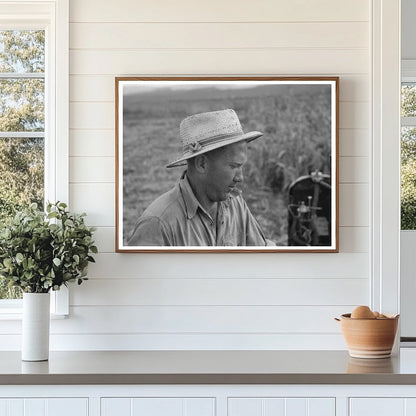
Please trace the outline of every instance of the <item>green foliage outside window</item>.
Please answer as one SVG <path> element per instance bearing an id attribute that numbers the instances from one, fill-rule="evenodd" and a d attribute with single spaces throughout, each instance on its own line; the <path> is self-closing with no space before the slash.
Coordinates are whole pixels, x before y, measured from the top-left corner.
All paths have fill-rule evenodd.
<path id="1" fill-rule="evenodd" d="M 409 83 L 403 83 L 401 91 L 401 117 L 412 117 L 416 116 L 416 88 L 415 84 Z"/>
<path id="2" fill-rule="evenodd" d="M 401 230 L 416 230 L 416 127 L 403 127 L 401 137 Z M 403 84 L 401 94 L 402 98 L 401 107 L 401 117 L 416 117 L 416 84 Z"/>
<path id="3" fill-rule="evenodd" d="M 416 229 L 416 129 L 402 129 L 402 136 L 401 159 L 402 164 L 401 171 L 401 229 L 406 230 L 412 230 Z"/>
<path id="4" fill-rule="evenodd" d="M 0 73 L 17 74 L 24 77 L 14 77 L 10 75 L 0 79 L 0 131 L 5 136 L 7 132 L 44 132 L 44 79 L 29 76 L 25 78 L 25 74 L 43 73 L 45 69 L 45 31 L 24 31 L 0 30 Z M 36 203 L 42 207 L 44 203 L 44 137 L 14 137 L 11 133 L 9 137 L 0 137 L 0 230 L 7 219 L 13 216 L 15 211 L 26 207 L 32 203 Z M 18 289 L 8 287 L 4 280 L 0 278 L 0 298 L 17 298 L 22 295 Z"/>

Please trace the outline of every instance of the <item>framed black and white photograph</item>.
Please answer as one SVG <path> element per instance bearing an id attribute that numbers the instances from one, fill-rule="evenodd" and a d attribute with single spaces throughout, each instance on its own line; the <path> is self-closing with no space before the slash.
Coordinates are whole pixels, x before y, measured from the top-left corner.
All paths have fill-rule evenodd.
<path id="1" fill-rule="evenodd" d="M 116 77 L 116 252 L 338 252 L 338 77 Z"/>

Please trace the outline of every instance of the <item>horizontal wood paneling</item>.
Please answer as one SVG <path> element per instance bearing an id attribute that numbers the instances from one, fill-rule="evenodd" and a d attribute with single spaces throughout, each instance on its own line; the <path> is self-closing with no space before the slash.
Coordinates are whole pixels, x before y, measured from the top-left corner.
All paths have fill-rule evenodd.
<path id="1" fill-rule="evenodd" d="M 369 124 L 370 108 L 369 103 L 363 102 L 340 102 L 339 109 L 339 127 L 342 129 L 348 129 L 352 128 L 357 129 L 361 129 L 368 128 Z"/>
<path id="2" fill-rule="evenodd" d="M 370 190 L 368 184 L 340 184 L 339 189 L 340 189 L 339 200 L 339 226 L 361 226 L 365 227 L 370 225 L 369 214 L 370 216 L 370 205 L 369 194 Z"/>
<path id="3" fill-rule="evenodd" d="M 99 102 L 108 101 L 114 103 L 115 99 L 115 76 L 109 75 L 70 75 L 70 101 L 86 101 Z"/>
<path id="4" fill-rule="evenodd" d="M 70 103 L 70 128 L 85 129 L 114 129 L 115 123 L 115 109 L 113 103 L 101 102 L 94 103 L 88 102 L 77 102 L 75 103 Z"/>
<path id="5" fill-rule="evenodd" d="M 70 78 L 70 99 L 72 102 L 77 101 L 84 101 L 101 102 L 106 101 L 114 103 L 115 97 L 115 77 L 112 75 L 72 75 Z M 367 75 L 359 75 L 347 74 L 341 76 L 339 84 L 340 90 L 340 101 L 363 101 L 368 102 L 369 96 L 369 83 Z M 278 76 L 279 74 L 273 74 Z"/>
<path id="6" fill-rule="evenodd" d="M 297 334 L 290 333 L 276 334 L 191 334 L 187 333 L 175 334 L 137 334 L 133 333 L 127 334 L 79 334 L 75 332 L 71 334 L 50 335 L 50 348 L 55 351 L 104 350 L 236 350 L 240 349 L 257 350 L 346 350 L 345 341 L 341 333 Z M 0 351 L 8 351 L 20 348 L 21 334 L 0 334 Z"/>
<path id="7" fill-rule="evenodd" d="M 115 181 L 115 162 L 114 157 L 70 157 L 70 175 L 69 179 L 70 183 L 74 182 L 79 183 L 107 183 L 105 182 L 114 183 Z"/>
<path id="8" fill-rule="evenodd" d="M 339 152 L 340 156 L 360 156 L 364 157 L 369 155 L 370 144 L 369 133 L 368 129 L 364 128 L 362 129 L 340 129 L 339 134 Z"/>
<path id="9" fill-rule="evenodd" d="M 123 0 L 70 0 L 70 210 L 87 213 L 87 223 L 98 227 L 95 237 L 100 251 L 89 271 L 90 280 L 70 290 L 70 318 L 52 321 L 51 350 L 105 349 L 346 349 L 338 323 L 332 318 L 351 311 L 357 304 L 368 304 L 370 283 L 370 176 L 371 156 L 370 117 L 370 1 L 354 0 L 262 0 L 258 2 L 215 1 L 204 4 L 185 0 L 152 2 Z M 303 253 L 229 254 L 114 254 L 115 196 L 114 174 L 115 138 L 114 77 L 126 75 L 192 75 L 321 75 L 340 76 L 340 130 L 339 134 L 340 176 L 340 253 L 322 254 Z M 0 350 L 20 348 L 21 321 L 2 321 L 0 328 Z"/>
<path id="10" fill-rule="evenodd" d="M 110 226 L 108 227 L 97 227 L 94 233 L 94 240 L 97 246 L 100 253 L 114 253 L 115 249 L 115 226 Z"/>
<path id="11" fill-rule="evenodd" d="M 347 253 L 360 253 L 358 252 L 368 253 L 370 246 L 370 231 L 369 227 L 339 227 L 340 247 L 340 252 Z"/>
<path id="12" fill-rule="evenodd" d="M 370 89 L 369 84 L 369 79 L 367 74 L 363 75 L 345 74 L 346 75 L 340 74 L 339 81 L 339 95 L 340 101 L 361 101 L 368 102 L 369 100 Z"/>
<path id="13" fill-rule="evenodd" d="M 369 164 L 368 157 L 339 157 L 339 179 L 340 183 L 368 183 L 369 179 Z"/>
<path id="14" fill-rule="evenodd" d="M 233 279 L 250 278 L 256 277 L 261 278 L 309 278 L 313 279 L 328 278 L 366 278 L 368 274 L 368 253 L 333 253 L 329 254 L 315 253 L 267 253 L 237 254 L 227 253 L 219 254 L 207 253 L 203 254 L 195 253 L 190 254 L 154 253 L 129 254 L 125 253 L 96 254 L 97 263 L 90 265 L 89 274 L 91 278 L 96 277 L 114 279 L 115 283 L 120 278 L 161 278 L 178 277 L 192 279 L 196 277 L 200 279 L 223 278 Z"/>
<path id="15" fill-rule="evenodd" d="M 340 333 L 340 324 L 332 319 L 350 311 L 359 303 L 355 303 L 351 305 L 318 306 L 185 306 L 70 306 L 70 319 L 51 320 L 51 334 L 81 334 L 85 335 L 92 334 L 173 334 L 187 333 L 192 334 L 275 334 L 282 333 L 305 334 L 319 333 L 335 334 Z M 0 334 L 21 335 L 21 324 L 6 321 L 0 327 Z M 359 302 L 360 295 L 356 294 Z"/>
<path id="16" fill-rule="evenodd" d="M 368 72 L 368 51 L 364 49 L 312 49 L 308 48 L 288 49 L 266 49 L 214 50 L 141 50 L 70 50 L 70 74 L 125 75 L 192 75 L 216 75 L 315 75 L 363 74 Z"/>
<path id="17" fill-rule="evenodd" d="M 112 279 L 96 279 L 92 278 L 82 286 L 72 288 L 71 305 L 78 306 L 87 305 L 91 306 L 96 305 L 102 306 L 109 305 L 161 305 L 165 306 L 174 305 L 197 306 L 210 305 L 214 306 L 229 305 L 257 305 L 284 305 L 289 306 L 350 305 L 355 303 L 366 304 L 368 279 L 296 279 L 292 278 L 282 279 L 264 279 L 258 278 L 244 279 L 204 278 L 200 279 L 196 276 L 192 279 L 184 279 L 172 277 L 157 279 L 124 279 L 118 278 L 117 286 Z"/>
<path id="18" fill-rule="evenodd" d="M 332 318 L 353 310 L 354 305 L 346 306 L 319 306 L 313 307 L 291 306 L 149 306 L 108 306 L 102 307 L 94 306 L 70 307 L 71 319 L 51 322 L 51 334 L 88 334 L 169 333 L 291 333 L 339 333 L 339 323 Z"/>
<path id="19" fill-rule="evenodd" d="M 147 24 L 143 23 L 74 23 L 70 24 L 70 49 L 163 49 L 178 48 L 182 49 L 225 48 L 290 48 L 296 47 L 321 48 L 368 48 L 368 22 L 347 22 L 307 23 L 173 23 L 166 24 L 160 23 Z"/>
<path id="20" fill-rule="evenodd" d="M 70 209 L 76 212 L 87 212 L 86 222 L 88 225 L 97 226 L 110 226 L 115 224 L 115 188 L 113 183 L 78 183 L 69 185 L 69 193 Z"/>
<path id="21" fill-rule="evenodd" d="M 115 135 L 114 128 L 106 130 L 101 129 L 95 130 L 70 130 L 70 143 L 69 154 L 74 157 L 79 156 L 86 157 L 84 156 L 99 157 L 115 157 Z"/>
<path id="22" fill-rule="evenodd" d="M 368 21 L 370 13 L 369 8 L 369 3 L 361 0 L 336 1 L 332 0 L 302 0 L 282 1 L 278 3 L 274 0 L 263 0 L 256 2 L 247 2 L 241 3 L 232 1 L 226 2 L 219 0 L 214 0 L 208 3 L 192 2 L 185 0 L 180 0 L 173 3 L 168 0 L 162 0 L 157 2 L 121 0 L 117 2 L 103 2 L 99 0 L 70 0 L 70 22 L 77 22 L 177 22 L 236 22 L 245 21 L 254 22 L 287 21 L 291 22 L 302 21 Z"/>

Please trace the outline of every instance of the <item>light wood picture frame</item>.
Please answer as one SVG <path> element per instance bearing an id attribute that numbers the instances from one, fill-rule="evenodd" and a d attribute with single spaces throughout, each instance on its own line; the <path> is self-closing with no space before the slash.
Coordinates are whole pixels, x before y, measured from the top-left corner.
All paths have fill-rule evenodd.
<path id="1" fill-rule="evenodd" d="M 339 78 L 335 77 L 115 77 L 116 129 L 116 251 L 129 253 L 188 252 L 205 253 L 296 252 L 339 252 L 338 222 L 338 182 Z M 186 198 L 194 198 L 199 204 L 199 190 L 195 190 L 192 178 L 187 181 L 190 196 L 184 196 L 181 178 L 188 167 L 165 168 L 168 164 L 184 155 L 185 149 L 181 140 L 181 122 L 188 117 L 209 112 L 222 112 L 227 109 L 233 109 L 246 135 L 254 131 L 262 133 L 262 137 L 249 141 L 242 171 L 243 182 L 238 184 L 241 203 L 264 237 L 265 241 L 243 236 L 251 233 L 252 227 L 242 224 L 247 218 L 235 218 L 235 211 L 225 212 L 235 228 L 223 230 L 217 220 L 212 218 L 214 230 L 210 236 L 204 234 L 205 226 L 188 224 L 189 214 L 174 212 L 162 218 L 160 213 L 169 210 L 173 191 L 176 198 L 183 198 L 175 209 L 186 209 Z M 195 212 L 202 217 L 202 223 L 210 218 L 202 203 Z M 152 223 L 144 232 L 141 223 L 152 216 Z M 218 237 L 223 231 L 231 237 L 224 240 Z M 227 201 L 223 199 L 213 204 L 219 208 Z M 173 217 L 177 218 L 174 224 L 167 224 Z"/>

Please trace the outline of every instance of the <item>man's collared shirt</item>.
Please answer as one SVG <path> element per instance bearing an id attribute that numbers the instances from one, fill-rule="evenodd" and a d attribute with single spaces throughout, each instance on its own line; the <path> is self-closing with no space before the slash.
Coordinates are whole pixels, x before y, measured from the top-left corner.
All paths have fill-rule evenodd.
<path id="1" fill-rule="evenodd" d="M 138 220 L 128 241 L 128 246 L 266 246 L 266 240 L 259 225 L 251 213 L 246 203 L 240 194 L 236 192 L 230 193 L 227 200 L 218 202 L 217 217 L 215 221 L 199 203 L 193 192 L 185 174 L 176 186 L 156 199 L 144 212 Z"/>

